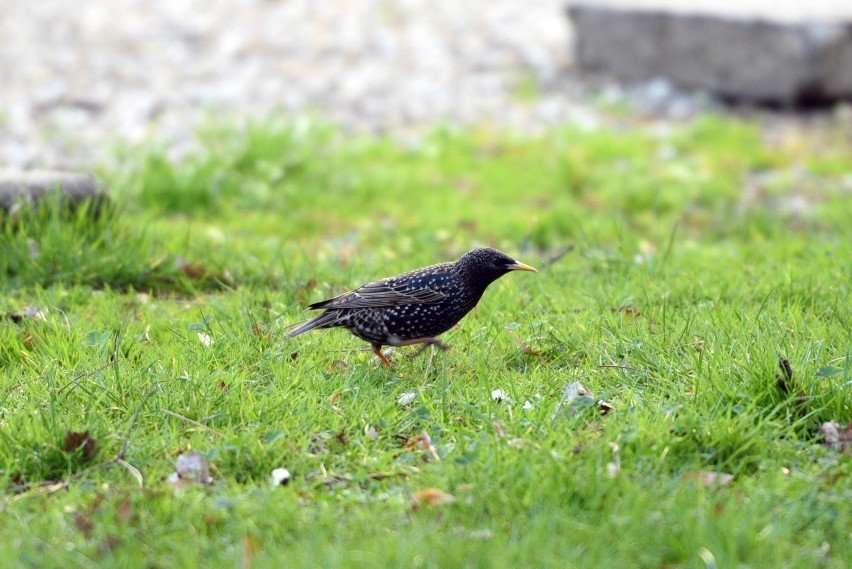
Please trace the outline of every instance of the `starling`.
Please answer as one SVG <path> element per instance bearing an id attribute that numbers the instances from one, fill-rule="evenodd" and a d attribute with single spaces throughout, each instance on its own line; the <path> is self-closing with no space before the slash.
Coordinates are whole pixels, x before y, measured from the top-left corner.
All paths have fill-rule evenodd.
<path id="1" fill-rule="evenodd" d="M 354 335 L 370 343 L 373 351 L 386 367 L 392 367 L 381 351 L 382 345 L 403 346 L 421 343 L 448 348 L 435 337 L 450 329 L 475 307 L 487 287 L 494 281 L 510 271 L 519 270 L 537 272 L 533 267 L 520 262 L 497 250 L 489 248 L 478 248 L 470 251 L 454 262 L 437 264 L 366 284 L 355 290 L 327 300 L 312 304 L 307 308 L 325 311 L 288 333 L 286 337 L 293 337 L 314 329 L 338 327 L 347 328 Z"/>

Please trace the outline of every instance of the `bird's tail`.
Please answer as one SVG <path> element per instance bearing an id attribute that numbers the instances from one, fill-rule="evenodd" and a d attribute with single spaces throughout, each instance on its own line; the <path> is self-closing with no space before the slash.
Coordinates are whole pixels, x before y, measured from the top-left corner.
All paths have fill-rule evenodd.
<path id="1" fill-rule="evenodd" d="M 312 330 L 319 328 L 326 328 L 335 326 L 340 316 L 334 311 L 327 311 L 318 316 L 297 326 L 296 328 L 285 335 L 286 338 L 291 338 Z"/>

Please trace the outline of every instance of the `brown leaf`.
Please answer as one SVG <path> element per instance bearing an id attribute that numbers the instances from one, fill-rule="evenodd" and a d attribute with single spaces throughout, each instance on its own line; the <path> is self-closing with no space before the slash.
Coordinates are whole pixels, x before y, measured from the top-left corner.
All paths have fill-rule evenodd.
<path id="1" fill-rule="evenodd" d="M 335 392 L 330 396 L 329 401 L 333 409 L 338 409 L 338 404 L 340 399 L 342 395 L 342 392 Z"/>
<path id="2" fill-rule="evenodd" d="M 348 445 L 348 439 L 344 429 L 342 429 L 336 433 L 335 432 L 334 438 L 340 445 L 344 447 Z"/>
<path id="3" fill-rule="evenodd" d="M 103 555 L 115 551 L 120 544 L 120 539 L 114 535 L 110 535 L 105 538 L 100 547 L 100 550 Z"/>
<path id="4" fill-rule="evenodd" d="M 412 496 L 411 506 L 412 510 L 417 511 L 420 507 L 424 506 L 434 507 L 449 504 L 455 502 L 455 497 L 437 488 L 432 487 L 417 492 Z"/>
<path id="5" fill-rule="evenodd" d="M 621 312 L 625 316 L 629 318 L 637 318 L 643 315 L 639 310 L 634 307 L 630 305 L 624 305 L 614 310 L 614 312 Z"/>
<path id="6" fill-rule="evenodd" d="M 192 280 L 199 280 L 208 276 L 210 272 L 203 264 L 195 264 L 188 262 L 184 257 L 177 257 L 175 260 L 175 266 L 183 275 Z"/>
<path id="7" fill-rule="evenodd" d="M 732 474 L 715 471 L 688 471 L 683 474 L 683 478 L 689 480 L 696 480 L 706 487 L 727 486 L 734 480 L 734 476 Z"/>
<path id="8" fill-rule="evenodd" d="M 439 462 L 440 458 L 435 448 L 432 444 L 430 435 L 424 430 L 419 436 L 407 438 L 406 447 L 409 448 L 420 450 L 427 452 L 429 454 L 424 454 L 424 460 L 427 460 L 429 456 L 430 456 Z"/>
<path id="9" fill-rule="evenodd" d="M 824 444 L 828 447 L 841 453 L 852 454 L 852 422 L 848 423 L 845 427 L 841 427 L 836 421 L 830 421 L 822 424 L 819 428 L 819 432 L 823 434 L 824 438 Z"/>
<path id="10" fill-rule="evenodd" d="M 97 444 L 95 439 L 89 436 L 89 431 L 79 432 L 67 431 L 63 447 L 63 451 L 70 453 L 82 448 L 82 455 L 85 462 L 89 462 L 93 457 L 95 453 Z"/>
<path id="11" fill-rule="evenodd" d="M 260 549 L 260 544 L 257 539 L 250 535 L 246 534 L 242 541 L 242 546 L 241 565 L 244 569 L 248 569 L 252 567 L 253 561 Z"/>
<path id="12" fill-rule="evenodd" d="M 88 539 L 91 535 L 92 531 L 94 527 L 94 523 L 87 517 L 83 513 L 79 513 L 75 515 L 74 522 L 76 528 Z"/>
<path id="13" fill-rule="evenodd" d="M 541 351 L 537 349 L 530 347 L 528 344 L 521 340 L 519 336 L 512 330 L 508 330 L 514 341 L 517 347 L 522 354 L 530 356 L 541 356 Z"/>
<path id="14" fill-rule="evenodd" d="M 217 384 L 217 387 L 222 391 L 227 391 L 228 388 L 226 383 L 222 380 L 220 379 Z"/>
<path id="15" fill-rule="evenodd" d="M 128 499 L 124 499 L 118 504 L 116 511 L 116 516 L 119 522 L 126 524 L 132 519 L 132 504 Z"/>

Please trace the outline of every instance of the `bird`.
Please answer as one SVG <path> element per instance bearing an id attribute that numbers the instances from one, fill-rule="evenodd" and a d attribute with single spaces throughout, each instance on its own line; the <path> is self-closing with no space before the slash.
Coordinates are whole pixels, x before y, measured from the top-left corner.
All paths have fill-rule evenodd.
<path id="1" fill-rule="evenodd" d="M 387 368 L 393 367 L 380 349 L 386 345 L 398 347 L 416 344 L 433 345 L 445 350 L 449 347 L 436 337 L 454 326 L 476 306 L 488 286 L 503 275 L 513 271 L 539 272 L 534 268 L 514 259 L 505 253 L 492 248 L 474 248 L 455 261 L 436 264 L 372 282 L 338 296 L 308 305 L 308 309 L 324 311 L 319 315 L 301 324 L 285 335 L 289 339 L 312 330 L 339 327 L 346 328 L 354 335 L 370 343 L 373 352 Z"/>

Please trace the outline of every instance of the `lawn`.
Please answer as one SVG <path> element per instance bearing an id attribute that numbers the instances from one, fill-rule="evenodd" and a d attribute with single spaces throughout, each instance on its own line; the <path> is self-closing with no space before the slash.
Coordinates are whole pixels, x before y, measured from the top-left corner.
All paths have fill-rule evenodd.
<path id="1" fill-rule="evenodd" d="M 115 163 L 100 172 L 116 202 L 115 212 L 92 220 L 50 206 L 3 221 L 0 292 L 0 551 L 6 567 L 533 567 L 848 567 L 852 558 L 852 457 L 827 446 L 818 428 L 826 421 L 852 422 L 852 142 L 841 124 L 769 135 L 757 124 L 711 116 L 665 129 L 622 120 L 604 130 L 557 129 L 534 137 L 480 129 L 436 129 L 415 142 L 350 137 L 312 122 L 274 117 L 240 126 L 221 121 L 199 127 L 200 148 L 178 159 L 156 146 L 118 148 Z M 391 371 L 380 365 L 365 343 L 339 329 L 283 339 L 288 326 L 310 317 L 304 306 L 377 278 L 453 258 L 478 245 L 496 246 L 541 272 L 509 274 L 491 286 L 476 309 L 443 338 L 453 349 L 412 358 L 415 348 L 396 349 Z M 176 458 L 194 451 L 207 457 L 213 484 L 171 483 Z M 290 484 L 273 487 L 269 476 L 278 467 L 290 471 Z"/>

